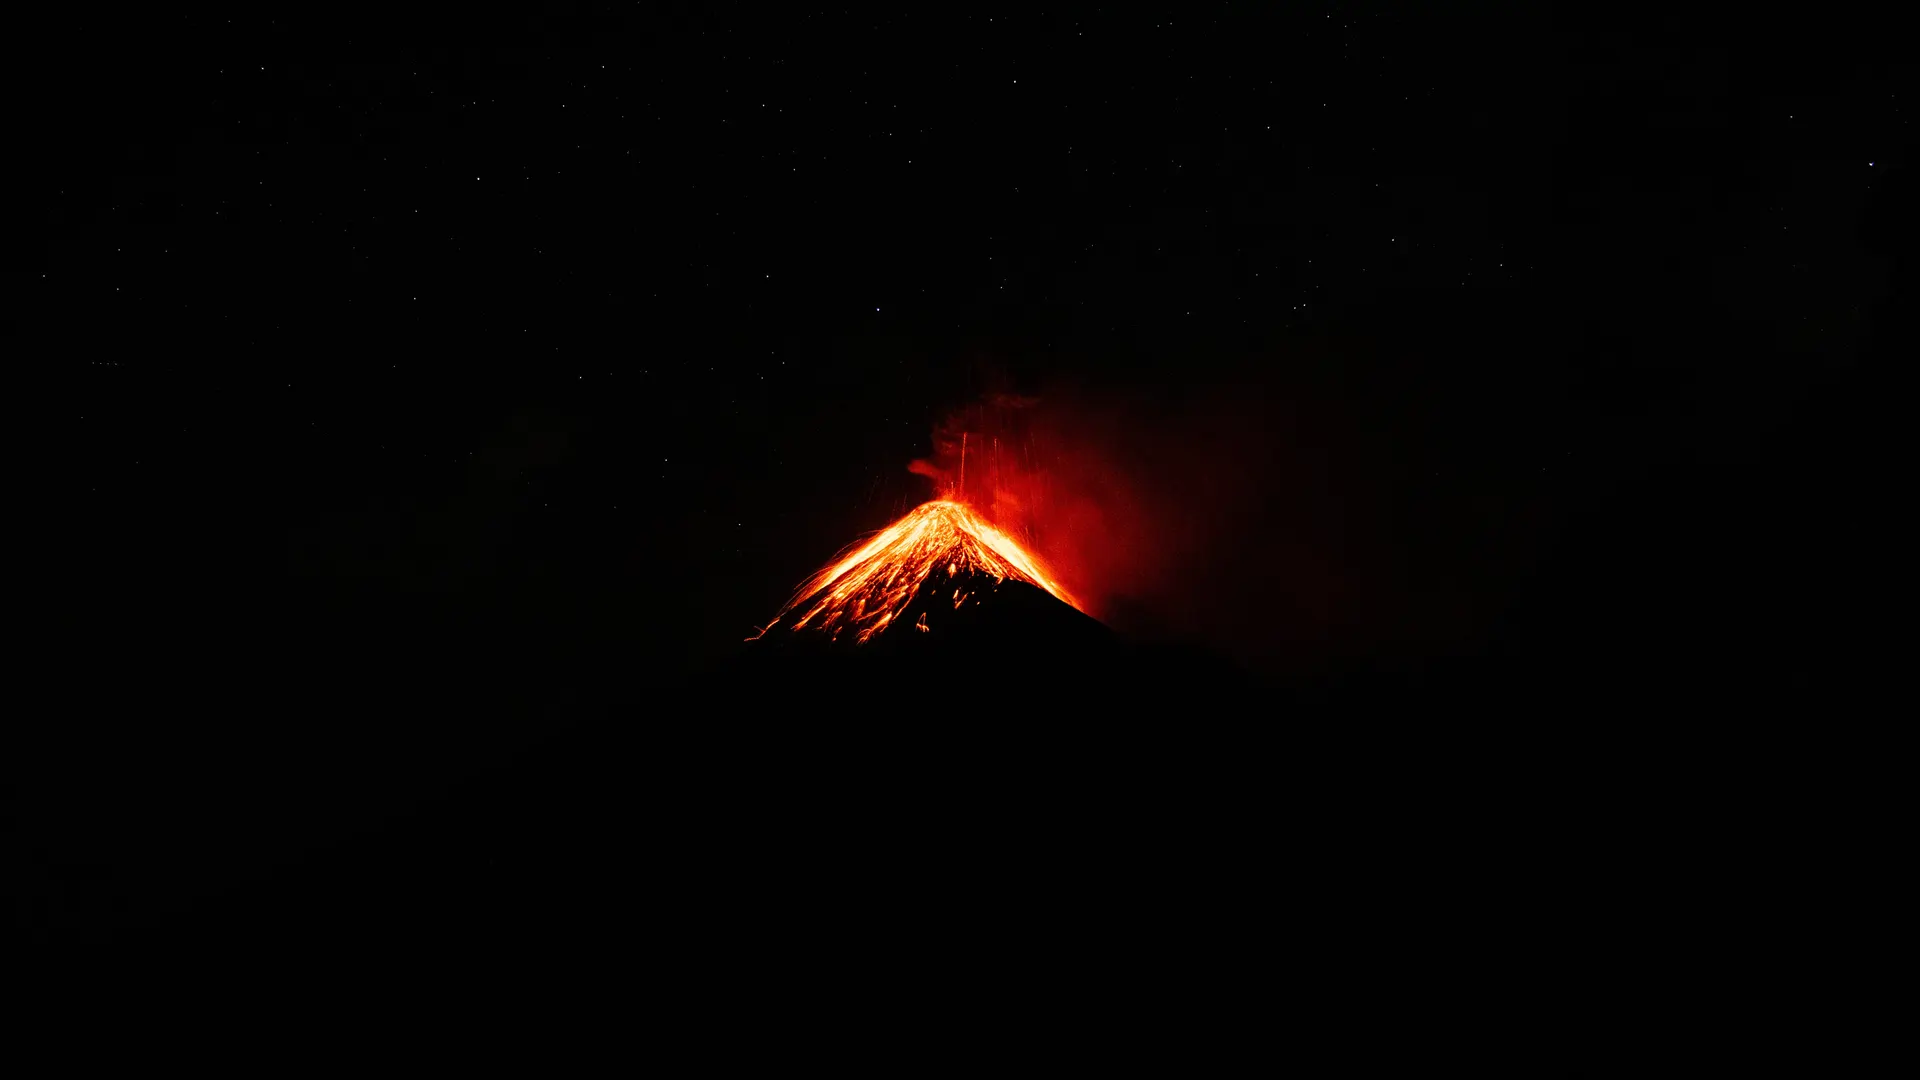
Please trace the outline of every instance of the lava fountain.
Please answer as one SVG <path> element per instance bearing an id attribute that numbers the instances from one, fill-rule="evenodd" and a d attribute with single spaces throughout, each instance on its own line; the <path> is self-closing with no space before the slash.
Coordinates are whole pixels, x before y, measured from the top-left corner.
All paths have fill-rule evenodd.
<path id="1" fill-rule="evenodd" d="M 917 597 L 931 597 L 958 610 L 980 592 L 1010 579 L 1027 582 L 1078 610 L 1079 605 L 1022 545 L 961 503 L 945 499 L 926 502 L 802 584 L 792 599 L 756 638 L 765 636 L 780 625 L 789 630 L 816 629 L 836 640 L 849 631 L 862 644 L 902 618 Z M 914 629 L 929 630 L 924 602 Z"/>

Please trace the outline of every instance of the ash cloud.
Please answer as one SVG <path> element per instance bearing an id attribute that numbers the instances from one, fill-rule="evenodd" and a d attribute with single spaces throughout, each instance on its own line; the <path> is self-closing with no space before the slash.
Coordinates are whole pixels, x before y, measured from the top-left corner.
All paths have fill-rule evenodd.
<path id="1" fill-rule="evenodd" d="M 1200 388 L 1104 388 L 1058 383 L 1033 396 L 994 395 L 955 411 L 934 433 L 935 454 L 909 467 L 934 482 L 936 494 L 968 501 L 1031 547 L 1093 614 L 1133 637 L 1207 644 L 1262 670 L 1312 669 L 1330 663 L 1443 650 L 1465 644 L 1483 625 L 1487 591 L 1470 564 L 1513 555 L 1512 515 L 1486 514 L 1463 530 L 1460 516 L 1437 508 L 1431 491 L 1408 485 L 1406 458 L 1419 456 L 1380 409 L 1316 388 L 1247 379 Z"/>

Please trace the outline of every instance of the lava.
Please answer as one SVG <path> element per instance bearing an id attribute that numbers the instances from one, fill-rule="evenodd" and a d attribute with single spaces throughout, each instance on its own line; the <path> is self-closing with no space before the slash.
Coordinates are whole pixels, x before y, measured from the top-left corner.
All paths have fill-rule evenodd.
<path id="1" fill-rule="evenodd" d="M 1042 567 L 1033 555 L 962 503 L 943 499 L 927 502 L 875 535 L 871 540 L 807 580 L 760 636 L 793 615 L 789 630 L 816 629 L 837 638 L 843 631 L 854 630 L 856 641 L 862 644 L 892 623 L 931 576 L 942 574 L 956 583 L 952 602 L 957 609 L 980 577 L 992 577 L 997 584 L 1010 578 L 1031 583 L 1077 609 L 1079 605 Z M 915 629 L 927 630 L 924 611 Z"/>

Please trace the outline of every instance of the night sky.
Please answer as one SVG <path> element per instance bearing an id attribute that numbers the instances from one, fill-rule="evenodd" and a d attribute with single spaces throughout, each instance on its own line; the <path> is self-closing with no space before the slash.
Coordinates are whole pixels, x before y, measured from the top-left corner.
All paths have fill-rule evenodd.
<path id="1" fill-rule="evenodd" d="M 245 882 L 392 834 L 413 811 L 479 785 L 454 820 L 512 818 L 485 786 L 537 748 L 605 732 L 734 723 L 710 675 L 829 556 L 932 494 L 908 466 L 969 406 L 1015 394 L 1086 508 L 1070 541 L 1108 622 L 1126 635 L 1226 658 L 1257 688 L 1232 714 L 1249 725 L 1297 723 L 1305 702 L 1417 701 L 1431 724 L 1500 706 L 1540 729 L 1604 708 L 1629 732 L 1830 687 L 1868 601 L 1891 395 L 1872 388 L 1880 363 L 1911 354 L 1910 263 L 1912 67 L 1874 27 L 1602 25 L 1523 10 L 1214 4 L 1150 11 L 957 8 L 910 14 L 554 3 L 447 19 L 336 10 L 39 16 L 16 105 L 7 353 L 42 389 L 17 396 L 50 505 L 15 526 L 43 542 L 32 578 L 57 594 L 34 637 L 63 688 L 36 708 L 54 737 L 19 818 L 27 921 L 81 934 L 252 906 Z M 451 887 L 443 864 L 394 893 Z"/>

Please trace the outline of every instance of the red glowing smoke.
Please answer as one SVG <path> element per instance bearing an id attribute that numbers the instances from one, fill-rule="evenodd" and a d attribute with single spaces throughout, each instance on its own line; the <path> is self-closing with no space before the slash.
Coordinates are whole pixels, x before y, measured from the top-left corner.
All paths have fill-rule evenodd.
<path id="1" fill-rule="evenodd" d="M 1034 552 L 1085 610 L 1130 635 L 1195 641 L 1264 667 L 1301 666 L 1458 640 L 1475 618 L 1462 564 L 1449 550 L 1491 538 L 1441 535 L 1451 517 L 1432 520 L 1412 498 L 1402 476 L 1421 463 L 1396 445 L 1392 420 L 1351 400 L 1244 385 L 1099 393 L 1057 385 L 1033 397 L 996 395 L 956 411 L 934 432 L 934 454 L 909 466 L 934 482 L 933 495 L 965 503 Z"/>

